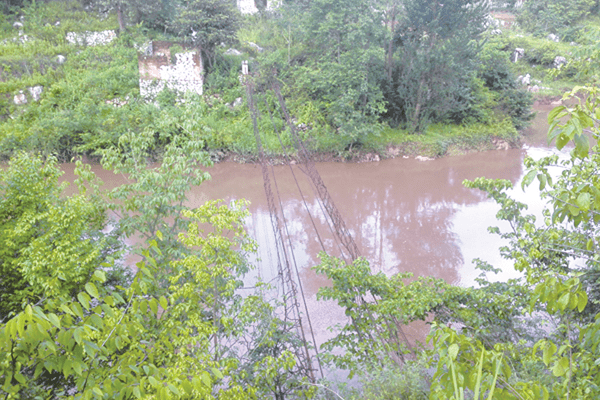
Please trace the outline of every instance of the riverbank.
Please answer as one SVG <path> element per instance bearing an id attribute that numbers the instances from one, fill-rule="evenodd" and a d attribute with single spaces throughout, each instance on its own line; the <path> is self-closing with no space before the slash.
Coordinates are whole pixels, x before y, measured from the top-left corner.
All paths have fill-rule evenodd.
<path id="1" fill-rule="evenodd" d="M 462 126 L 440 124 L 430 127 L 425 134 L 409 134 L 402 130 L 389 128 L 379 135 L 371 135 L 368 139 L 368 145 L 341 151 L 312 151 L 311 155 L 314 162 L 345 162 L 354 163 L 375 162 L 395 158 L 416 159 L 420 161 L 429 161 L 439 158 L 456 156 L 485 151 L 517 149 L 532 140 L 537 143 L 546 140 L 546 131 L 539 128 L 540 122 L 534 117 L 528 126 L 518 131 L 508 121 L 492 126 L 482 124 Z M 258 155 L 220 150 L 209 150 L 212 161 L 217 162 L 259 163 Z M 539 95 L 534 98 L 532 109 L 534 115 L 541 113 L 545 115 L 556 106 L 562 104 L 560 96 Z M 292 165 L 300 162 L 296 153 L 286 154 L 267 152 L 271 165 L 284 165 L 289 159 Z M 545 120 L 540 123 L 545 126 Z"/>

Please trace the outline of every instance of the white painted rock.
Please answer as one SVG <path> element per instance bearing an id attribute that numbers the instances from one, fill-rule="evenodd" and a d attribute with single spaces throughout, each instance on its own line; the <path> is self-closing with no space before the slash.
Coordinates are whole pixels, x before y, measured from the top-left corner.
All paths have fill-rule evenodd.
<path id="1" fill-rule="evenodd" d="M 529 86 L 531 83 L 531 79 L 530 74 L 526 74 L 525 76 L 520 76 L 516 79 L 523 85 Z"/>
<path id="2" fill-rule="evenodd" d="M 27 104 L 27 100 L 26 95 L 22 92 L 24 91 L 20 91 L 20 93 L 14 96 L 14 103 L 17 105 L 22 105 Z"/>
<path id="3" fill-rule="evenodd" d="M 264 51 L 264 49 L 255 43 L 251 42 L 248 42 L 248 45 L 254 49 L 258 52 L 260 53 Z"/>
<path id="4" fill-rule="evenodd" d="M 414 158 L 419 161 L 432 161 L 435 159 L 433 158 L 422 156 L 418 156 Z"/>
<path id="5" fill-rule="evenodd" d="M 513 53 L 513 61 L 515 64 L 518 60 L 520 58 L 524 57 L 525 51 L 523 48 L 515 48 L 514 52 Z"/>
<path id="6" fill-rule="evenodd" d="M 567 62 L 566 58 L 562 56 L 559 56 L 555 57 L 553 64 L 555 68 L 557 68 L 564 64 L 568 63 Z"/>
<path id="7" fill-rule="evenodd" d="M 39 85 L 38 86 L 30 87 L 28 89 L 30 93 L 33 100 L 35 101 L 39 101 L 42 93 L 43 91 L 43 86 Z"/>
<path id="8" fill-rule="evenodd" d="M 241 56 L 242 54 L 241 52 L 235 49 L 231 48 L 224 52 L 226 53 L 223 54 L 228 55 L 237 56 Z"/>

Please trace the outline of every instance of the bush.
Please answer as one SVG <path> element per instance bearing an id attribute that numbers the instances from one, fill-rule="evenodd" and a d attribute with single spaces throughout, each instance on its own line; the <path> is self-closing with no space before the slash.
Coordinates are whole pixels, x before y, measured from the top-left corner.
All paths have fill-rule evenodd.
<path id="1" fill-rule="evenodd" d="M 561 40 L 568 42 L 576 39 L 579 23 L 591 14 L 597 6 L 597 0 L 543 0 L 531 1 L 524 1 L 522 12 L 517 19 L 520 26 L 538 36 L 544 37 L 549 34 L 558 34 Z"/>
<path id="2" fill-rule="evenodd" d="M 380 400 L 394 399 L 409 400 L 424 400 L 429 398 L 429 383 L 427 379 L 428 375 L 424 363 L 408 361 L 403 367 L 392 366 L 388 366 L 379 370 L 367 372 L 361 379 L 362 385 L 362 393 L 352 396 L 351 399 Z"/>

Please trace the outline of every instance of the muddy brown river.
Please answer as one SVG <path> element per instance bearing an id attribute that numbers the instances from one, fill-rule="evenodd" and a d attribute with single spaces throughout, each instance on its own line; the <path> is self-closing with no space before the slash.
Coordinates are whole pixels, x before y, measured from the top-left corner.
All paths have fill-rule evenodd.
<path id="1" fill-rule="evenodd" d="M 514 274 L 511 264 L 500 257 L 498 249 L 502 243 L 499 237 L 488 233 L 487 226 L 503 226 L 494 219 L 498 207 L 481 192 L 464 188 L 462 180 L 480 177 L 508 179 L 515 184 L 514 197 L 531 205 L 534 212 L 543 206 L 534 187 L 524 193 L 518 184 L 524 174 L 523 159 L 528 154 L 537 159 L 554 151 L 546 145 L 547 114 L 552 106 L 538 106 L 538 114 L 531 128 L 526 131 L 523 148 L 475 153 L 426 161 L 399 158 L 370 163 L 318 163 L 316 167 L 362 254 L 369 260 L 374 271 L 381 271 L 388 275 L 408 271 L 417 275 L 432 275 L 457 285 L 473 285 L 477 274 L 472 265 L 473 258 L 481 258 L 504 271 L 493 279 L 506 279 Z M 337 323 L 345 323 L 345 315 L 330 302 L 316 302 L 317 289 L 329 283 L 324 277 L 316 275 L 310 268 L 318 264 L 317 255 L 321 248 L 305 205 L 305 201 L 328 251 L 335 255 L 340 254 L 307 178 L 294 166 L 303 196 L 302 198 L 288 166 L 276 166 L 274 170 L 279 191 L 310 315 L 318 343 L 332 336 L 326 329 Z M 245 221 L 249 233 L 259 244 L 258 254 L 253 261 L 257 268 L 255 274 L 267 281 L 276 276 L 276 255 L 260 165 L 221 163 L 208 169 L 213 179 L 190 192 L 188 206 L 195 207 L 210 199 L 222 199 L 226 202 L 242 198 L 249 200 L 251 216 Z M 120 184 L 120 178 L 97 167 L 96 171 L 109 187 Z M 423 326 L 413 325 L 406 331 L 411 340 L 422 339 L 426 331 Z M 64 165 L 67 180 L 72 177 L 72 165 Z"/>

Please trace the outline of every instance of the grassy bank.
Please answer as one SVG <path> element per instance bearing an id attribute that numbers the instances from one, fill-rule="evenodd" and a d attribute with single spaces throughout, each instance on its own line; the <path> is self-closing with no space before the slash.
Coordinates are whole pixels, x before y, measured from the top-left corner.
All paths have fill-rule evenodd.
<path id="1" fill-rule="evenodd" d="M 226 48 L 219 48 L 215 64 L 207 71 L 204 96 L 188 97 L 182 103 L 174 93 L 163 92 L 153 105 L 140 98 L 138 79 L 137 48 L 151 40 L 178 40 L 140 25 L 131 27 L 108 45 L 94 47 L 71 44 L 66 39 L 67 32 L 118 30 L 118 23 L 114 14 L 102 15 L 85 11 L 77 1 L 32 4 L 13 15 L 0 15 L 0 157 L 8 158 L 17 150 L 39 151 L 68 159 L 78 154 L 99 155 L 104 149 L 116 145 L 124 132 L 151 133 L 155 138 L 154 150 L 158 154 L 174 137 L 184 135 L 203 144 L 218 160 L 227 157 L 243 161 L 255 160 L 257 151 L 250 113 L 239 77 L 241 60 L 250 59 L 252 68 L 257 68 L 273 59 L 298 57 L 307 51 L 303 44 L 289 47 L 273 21 L 265 17 L 247 17 L 238 33 L 240 56 L 225 55 Z M 357 161 L 406 155 L 436 157 L 481 150 L 519 146 L 519 138 L 514 115 L 526 119 L 527 99 L 520 94 L 527 88 L 515 89 L 508 96 L 483 86 L 478 90 L 482 103 L 473 111 L 481 116 L 460 124 L 449 122 L 431 124 L 419 134 L 375 120 L 368 123 L 361 122 L 356 128 L 338 125 L 333 103 L 307 95 L 301 89 L 299 78 L 289 74 L 281 78 L 288 108 L 306 145 L 322 159 L 351 160 Z M 573 64 L 558 73 L 550 67 L 556 55 L 566 54 L 575 46 L 565 43 L 557 43 L 512 29 L 487 39 L 485 61 L 491 63 L 507 58 L 514 47 L 525 47 L 525 56 L 515 64 L 505 65 L 507 76 L 531 74 L 532 82 L 543 88 L 536 95 L 548 96 L 557 95 L 577 81 Z M 272 157 L 294 152 L 294 146 L 274 95 L 265 89 L 257 93 L 260 132 L 265 150 Z M 39 100 L 33 98 L 29 90 L 38 86 L 44 87 Z M 27 104 L 14 104 L 18 96 L 27 98 Z M 259 52 L 250 42 L 264 46 L 266 52 Z M 481 79 L 494 81 L 497 77 L 483 74 Z"/>

